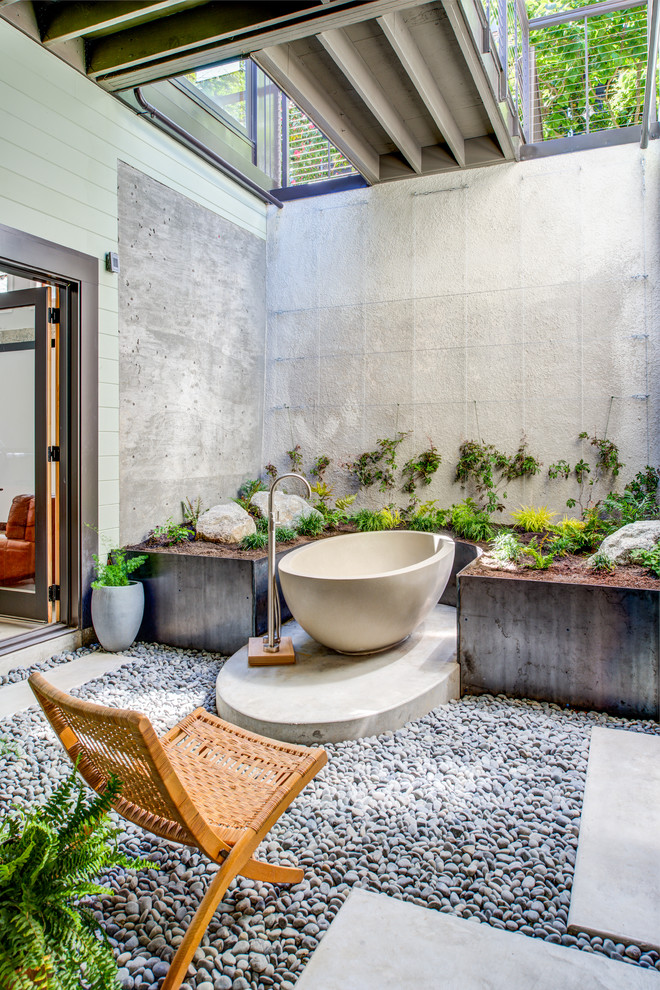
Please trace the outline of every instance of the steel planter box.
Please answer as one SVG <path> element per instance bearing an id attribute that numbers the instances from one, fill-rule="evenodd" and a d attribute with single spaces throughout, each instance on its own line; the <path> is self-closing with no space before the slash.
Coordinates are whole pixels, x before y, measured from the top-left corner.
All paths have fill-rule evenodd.
<path id="1" fill-rule="evenodd" d="M 659 719 L 659 592 L 654 590 L 562 583 L 499 577 L 472 573 L 469 565 L 458 577 L 458 643 L 462 694 L 501 694 L 602 711 L 624 716 Z"/>
<path id="2" fill-rule="evenodd" d="M 247 644 L 249 637 L 265 633 L 267 625 L 267 558 L 251 560 L 154 551 L 147 550 L 148 560 L 133 576 L 143 581 L 145 595 L 144 618 L 138 634 L 139 640 L 227 654 L 231 654 Z M 291 616 L 282 598 L 282 622 Z M 278 560 L 289 551 L 276 554 Z"/>

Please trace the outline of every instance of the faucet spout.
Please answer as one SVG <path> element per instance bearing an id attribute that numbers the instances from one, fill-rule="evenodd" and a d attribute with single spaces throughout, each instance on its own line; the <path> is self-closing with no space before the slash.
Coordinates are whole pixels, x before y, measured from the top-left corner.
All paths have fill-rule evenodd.
<path id="1" fill-rule="evenodd" d="M 278 652 L 280 644 L 281 620 L 281 606 L 276 581 L 276 558 L 275 521 L 273 507 L 273 497 L 277 486 L 286 479 L 298 479 L 305 487 L 307 496 L 311 497 L 312 492 L 310 484 L 304 476 L 294 472 L 289 472 L 275 478 L 270 487 L 268 501 L 268 601 L 267 609 L 268 617 L 268 626 L 267 633 L 263 638 L 263 649 L 267 652 Z"/>

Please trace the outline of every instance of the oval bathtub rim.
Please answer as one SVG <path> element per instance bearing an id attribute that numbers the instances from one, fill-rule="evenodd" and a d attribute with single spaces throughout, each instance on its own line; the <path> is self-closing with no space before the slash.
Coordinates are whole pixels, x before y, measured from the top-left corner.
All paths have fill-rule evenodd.
<path id="1" fill-rule="evenodd" d="M 292 577 L 313 581 L 336 581 L 343 582 L 372 580 L 407 574 L 427 566 L 432 562 L 455 550 L 455 542 L 452 538 L 440 534 L 424 533 L 417 530 L 393 530 L 368 533 L 355 533 L 341 534 L 321 540 L 313 541 L 293 550 L 278 562 L 278 570 Z M 421 536 L 438 536 L 440 543 L 438 549 L 428 557 L 414 564 L 388 571 L 375 571 L 361 575 L 341 575 L 303 574 L 287 569 L 287 565 L 290 560 L 305 551 L 330 541 L 351 538 L 356 536 L 383 537 L 391 533 L 400 533 L 413 534 Z"/>

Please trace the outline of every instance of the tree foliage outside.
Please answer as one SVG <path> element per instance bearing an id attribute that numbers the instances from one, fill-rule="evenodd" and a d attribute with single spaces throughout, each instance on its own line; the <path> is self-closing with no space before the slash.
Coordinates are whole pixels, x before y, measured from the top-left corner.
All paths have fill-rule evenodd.
<path id="1" fill-rule="evenodd" d="M 543 140 L 640 124 L 643 106 L 647 55 L 647 7 L 643 5 L 586 18 L 586 58 L 585 53 L 585 19 L 578 20 L 530 31 L 530 45 L 535 52 L 538 83 L 538 98 L 534 79 L 531 88 L 533 97 L 541 103 L 531 109 L 541 115 Z M 530 19 L 584 6 L 576 0 L 554 3 L 547 0 L 527 0 L 527 9 Z"/>
<path id="2" fill-rule="evenodd" d="M 296 105 L 287 100 L 285 104 L 286 108 L 288 129 L 288 185 L 297 185 L 332 178 L 351 173 L 355 170 L 349 161 L 328 140 L 322 133 Z"/>
<path id="3" fill-rule="evenodd" d="M 224 112 L 243 126 L 247 127 L 248 114 L 247 107 L 247 85 L 246 60 L 241 60 L 235 63 L 191 72 L 185 75 L 185 79 L 214 103 Z"/>

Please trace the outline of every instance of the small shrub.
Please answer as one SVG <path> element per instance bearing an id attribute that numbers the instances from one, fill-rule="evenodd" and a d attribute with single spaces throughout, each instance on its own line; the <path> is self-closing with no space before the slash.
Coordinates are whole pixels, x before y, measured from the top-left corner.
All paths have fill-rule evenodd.
<path id="1" fill-rule="evenodd" d="M 502 563 L 518 563 L 520 559 L 523 549 L 518 538 L 514 532 L 507 530 L 498 534 L 492 542 L 491 549 L 491 553 L 493 557 Z"/>
<path id="2" fill-rule="evenodd" d="M 599 572 L 614 573 L 616 569 L 616 564 L 612 558 L 602 551 L 598 551 L 590 560 L 589 567 L 593 570 Z"/>
<path id="3" fill-rule="evenodd" d="M 549 529 L 552 518 L 558 513 L 550 511 L 546 506 L 535 507 L 533 506 L 521 506 L 520 510 L 511 513 L 512 517 L 517 525 L 526 532 L 539 533 Z"/>
<path id="4" fill-rule="evenodd" d="M 242 484 L 238 491 L 238 496 L 234 501 L 241 505 L 247 512 L 249 510 L 252 498 L 257 492 L 266 490 L 266 487 L 260 479 L 249 479 Z"/>
<path id="5" fill-rule="evenodd" d="M 380 512 L 376 512 L 366 509 L 361 509 L 351 517 L 351 520 L 360 532 L 368 532 L 381 531 L 387 528 L 384 520 Z"/>
<path id="6" fill-rule="evenodd" d="M 248 550 L 260 550 L 266 548 L 268 545 L 268 536 L 267 532 L 262 531 L 258 531 L 253 534 L 249 534 L 245 536 L 239 545 L 241 549 Z"/>
<path id="7" fill-rule="evenodd" d="M 276 543 L 285 543 L 290 542 L 296 539 L 297 535 L 296 531 L 291 528 L 282 526 L 284 527 L 277 527 L 275 531 L 275 537 Z"/>
<path id="8" fill-rule="evenodd" d="M 412 516 L 408 520 L 408 528 L 419 531 L 430 532 L 437 532 L 448 527 L 451 510 L 445 509 L 434 509 L 435 501 L 422 504 Z"/>
<path id="9" fill-rule="evenodd" d="M 93 554 L 94 568 L 97 575 L 91 586 L 95 588 L 104 587 L 120 587 L 127 586 L 130 582 L 129 575 L 136 570 L 148 559 L 148 555 L 143 554 L 128 558 L 125 549 L 114 549 L 109 552 L 106 562 L 99 555 Z"/>
<path id="10" fill-rule="evenodd" d="M 643 566 L 654 576 L 660 579 L 660 544 L 656 544 L 656 546 L 648 550 L 639 549 L 631 552 L 630 557 L 631 562 Z"/>
<path id="11" fill-rule="evenodd" d="M 380 514 L 385 524 L 383 528 L 388 529 L 395 529 L 399 527 L 403 521 L 401 513 L 399 509 L 392 505 L 383 508 L 380 510 Z"/>
<path id="12" fill-rule="evenodd" d="M 268 521 L 266 517 L 257 516 L 259 517 L 253 517 L 256 526 L 257 532 L 264 533 L 268 533 Z"/>
<path id="13" fill-rule="evenodd" d="M 174 522 L 171 516 L 168 518 L 164 524 L 155 528 L 152 535 L 152 539 L 160 539 L 165 540 L 166 545 L 173 545 L 187 541 L 192 533 L 187 525 L 180 525 Z"/>
<path id="14" fill-rule="evenodd" d="M 313 537 L 317 536 L 323 531 L 325 524 L 324 519 L 315 514 L 308 514 L 301 518 L 296 527 L 296 531 L 300 536 L 309 537 Z"/>
<path id="15" fill-rule="evenodd" d="M 568 554 L 574 554 L 580 551 L 579 543 L 575 536 L 571 535 L 558 535 L 549 541 L 546 545 L 548 550 L 556 557 L 562 557 Z"/>
<path id="16" fill-rule="evenodd" d="M 561 521 L 552 527 L 563 536 L 571 536 L 581 532 L 585 529 L 585 524 L 583 521 L 576 518 L 572 518 L 565 515 Z"/>
<path id="17" fill-rule="evenodd" d="M 554 560 L 554 553 L 551 551 L 543 555 L 542 548 L 535 546 L 532 542 L 522 549 L 524 556 L 529 557 L 531 562 L 526 563 L 532 569 L 544 570 L 549 568 Z"/>
<path id="18" fill-rule="evenodd" d="M 199 517 L 204 510 L 202 505 L 201 498 L 193 500 L 187 497 L 181 504 L 182 508 L 183 517 L 186 523 L 193 527 L 196 531 Z"/>
<path id="19" fill-rule="evenodd" d="M 450 520 L 453 531 L 460 537 L 473 541 L 482 541 L 491 540 L 495 534 L 487 512 L 478 508 L 473 499 L 467 498 L 462 502 L 452 506 Z"/>

